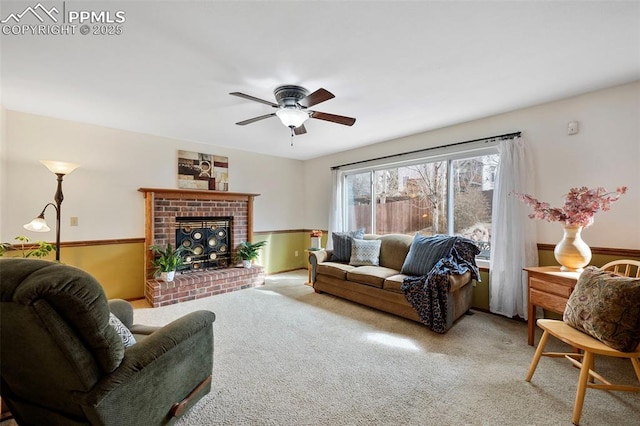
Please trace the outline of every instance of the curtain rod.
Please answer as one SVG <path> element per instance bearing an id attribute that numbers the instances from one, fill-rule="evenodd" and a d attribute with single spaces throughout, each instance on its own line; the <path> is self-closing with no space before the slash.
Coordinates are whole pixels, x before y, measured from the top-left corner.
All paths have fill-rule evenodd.
<path id="1" fill-rule="evenodd" d="M 512 139 L 521 136 L 521 132 L 514 132 L 505 134 L 477 139 L 460 142 L 444 145 L 416 150 L 398 154 L 394 154 L 370 159 L 353 162 L 331 167 L 331 170 L 336 170 L 343 167 L 365 163 L 380 160 L 398 157 L 423 152 L 425 152 L 437 149 L 461 145 L 470 143 L 494 140 L 498 139 L 502 140 L 507 139 Z"/>

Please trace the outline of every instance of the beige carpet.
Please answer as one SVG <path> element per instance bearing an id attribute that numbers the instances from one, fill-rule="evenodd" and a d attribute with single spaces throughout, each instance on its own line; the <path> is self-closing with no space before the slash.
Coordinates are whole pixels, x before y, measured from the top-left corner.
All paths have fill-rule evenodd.
<path id="1" fill-rule="evenodd" d="M 177 423 L 186 425 L 570 425 L 578 371 L 561 359 L 543 358 L 531 384 L 524 379 L 534 348 L 527 345 L 526 324 L 483 313 L 465 316 L 445 335 L 435 334 L 419 324 L 327 295 L 317 295 L 305 284 L 306 270 L 267 277 L 266 286 L 160 308 L 135 310 L 135 322 L 152 325 L 162 325 L 192 310 L 207 309 L 216 312 L 213 390 Z M 588 390 L 581 425 L 640 425 L 640 394 Z M 597 359 L 597 364 L 605 375 L 629 384 L 635 383 L 631 363 Z"/>

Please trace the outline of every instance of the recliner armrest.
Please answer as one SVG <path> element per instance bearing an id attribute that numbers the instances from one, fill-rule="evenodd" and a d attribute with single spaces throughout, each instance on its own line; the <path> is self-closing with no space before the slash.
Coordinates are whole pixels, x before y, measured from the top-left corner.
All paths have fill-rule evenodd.
<path id="1" fill-rule="evenodd" d="M 133 322 L 133 307 L 128 301 L 120 299 L 112 299 L 108 301 L 109 311 L 114 314 L 128 329 L 131 329 Z"/>
<path id="2" fill-rule="evenodd" d="M 182 343 L 202 332 L 211 335 L 206 337 L 212 341 L 213 328 L 212 323 L 216 320 L 213 312 L 201 310 L 190 313 L 170 323 L 151 334 L 145 339 L 126 349 L 124 359 L 117 369 L 102 379 L 88 394 L 84 395 L 85 402 L 92 405 L 98 405 L 103 398 L 120 386 L 134 379 L 136 375 L 146 368 L 153 368 L 152 364 L 166 354 L 168 355 Z M 190 350 L 183 353 L 179 350 L 174 354 L 169 355 L 178 359 L 190 358 Z M 158 375 L 163 374 L 159 370 Z"/>
<path id="3" fill-rule="evenodd" d="M 133 335 L 143 335 L 148 336 L 162 328 L 163 327 L 151 326 L 144 325 L 138 324 L 133 324 L 129 329 Z"/>
<path id="4" fill-rule="evenodd" d="M 113 299 L 108 301 L 110 311 L 134 334 L 143 335 L 149 335 L 160 329 L 162 327 L 133 324 L 133 307 L 128 301 L 120 299 Z"/>

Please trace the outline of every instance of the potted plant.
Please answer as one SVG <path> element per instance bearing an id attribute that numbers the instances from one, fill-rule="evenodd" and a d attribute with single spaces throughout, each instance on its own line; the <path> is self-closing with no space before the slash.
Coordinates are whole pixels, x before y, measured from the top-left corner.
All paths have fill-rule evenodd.
<path id="1" fill-rule="evenodd" d="M 250 268 L 253 261 L 258 257 L 260 249 L 268 243 L 265 241 L 261 241 L 256 243 L 252 243 L 247 241 L 239 244 L 237 251 L 237 256 L 242 262 L 244 268 Z"/>
<path id="2" fill-rule="evenodd" d="M 20 243 L 22 255 L 23 258 L 35 257 L 40 258 L 48 256 L 51 251 L 55 251 L 55 247 L 50 243 L 43 241 L 37 241 L 31 244 L 29 238 L 25 236 L 18 236 L 13 238 Z M 3 256 L 5 252 L 11 249 L 12 245 L 9 243 L 0 243 L 0 256 Z M 27 247 L 24 247 L 26 243 Z"/>
<path id="3" fill-rule="evenodd" d="M 155 245 L 151 246 L 150 248 L 157 257 L 152 261 L 156 269 L 156 270 L 160 275 L 161 280 L 168 282 L 173 281 L 177 268 L 184 264 L 182 254 L 189 249 L 182 246 L 175 248 L 169 242 L 166 247 L 162 247 Z"/>

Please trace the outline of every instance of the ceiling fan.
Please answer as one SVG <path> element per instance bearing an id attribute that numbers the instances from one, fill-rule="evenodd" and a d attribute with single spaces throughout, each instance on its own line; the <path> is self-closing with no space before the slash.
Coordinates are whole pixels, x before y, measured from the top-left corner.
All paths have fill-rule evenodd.
<path id="1" fill-rule="evenodd" d="M 274 89 L 274 95 L 277 103 L 258 98 L 239 92 L 232 92 L 231 95 L 258 102 L 265 104 L 277 109 L 274 113 L 263 115 L 235 123 L 242 126 L 253 123 L 257 121 L 272 117 L 277 116 L 285 126 L 291 129 L 291 135 L 299 135 L 307 133 L 304 124 L 307 119 L 312 118 L 336 123 L 344 125 L 351 126 L 356 122 L 355 118 L 310 110 L 308 108 L 335 97 L 331 92 L 321 88 L 310 94 L 307 89 L 294 85 L 284 85 Z"/>

